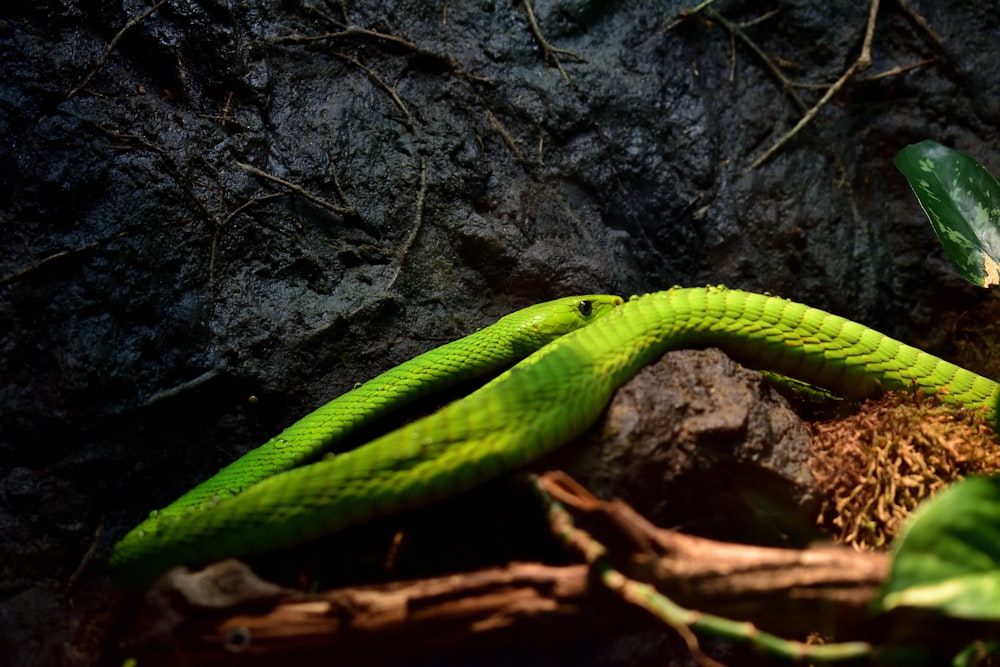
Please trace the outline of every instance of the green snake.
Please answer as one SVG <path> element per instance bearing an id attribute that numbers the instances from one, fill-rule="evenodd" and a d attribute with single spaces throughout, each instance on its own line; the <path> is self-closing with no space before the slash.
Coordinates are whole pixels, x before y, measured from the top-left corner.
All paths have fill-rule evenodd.
<path id="1" fill-rule="evenodd" d="M 987 419 L 994 420 L 999 384 L 850 320 L 782 298 L 720 287 L 672 289 L 623 300 L 619 297 L 595 295 L 550 301 L 507 316 L 492 326 L 416 358 L 347 393 L 308 416 L 135 528 L 116 545 L 111 560 L 111 572 L 121 584 L 142 586 L 173 565 L 203 563 L 292 545 L 376 518 L 453 496 L 522 466 L 577 437 L 598 419 L 616 389 L 667 350 L 691 346 L 716 346 L 747 365 L 766 369 L 856 399 L 890 390 L 914 388 L 962 406 L 985 409 Z M 302 465 L 341 437 L 425 392 L 422 374 L 434 378 L 430 385 L 451 383 L 526 355 L 524 359 L 479 389 L 436 412 L 344 454 Z M 463 362 L 467 355 L 479 360 L 468 370 Z"/>

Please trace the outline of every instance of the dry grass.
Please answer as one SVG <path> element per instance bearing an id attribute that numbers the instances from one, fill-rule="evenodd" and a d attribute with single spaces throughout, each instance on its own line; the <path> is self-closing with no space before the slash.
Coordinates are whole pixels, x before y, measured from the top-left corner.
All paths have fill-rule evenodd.
<path id="1" fill-rule="evenodd" d="M 845 419 L 811 424 L 813 451 L 810 463 L 822 496 L 821 514 L 817 521 L 840 542 L 867 549 L 884 548 L 897 533 L 903 521 L 918 503 L 953 481 L 969 475 L 1000 471 L 1000 446 L 995 433 L 979 412 L 946 406 L 933 398 L 898 393 L 863 405 L 857 414 Z"/>

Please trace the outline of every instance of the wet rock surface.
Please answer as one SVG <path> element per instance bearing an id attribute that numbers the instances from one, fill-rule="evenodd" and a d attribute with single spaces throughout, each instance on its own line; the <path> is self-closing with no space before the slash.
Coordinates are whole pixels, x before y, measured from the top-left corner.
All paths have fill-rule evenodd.
<path id="1" fill-rule="evenodd" d="M 657 524 L 717 539 L 798 547 L 815 536 L 816 499 L 813 479 L 808 467 L 809 439 L 807 430 L 788 404 L 757 372 L 743 368 L 717 349 L 672 351 L 634 377 L 617 392 L 600 424 L 570 452 L 559 453 L 561 466 L 602 499 L 621 498 Z"/>
<path id="2" fill-rule="evenodd" d="M 891 158 L 903 145 L 929 137 L 970 152 L 996 173 L 1000 86 L 989 65 L 998 61 L 995 17 L 987 3 L 906 3 L 932 26 L 937 42 L 896 6 L 883 7 L 876 28 L 872 68 L 848 84 L 803 132 L 759 170 L 747 166 L 801 117 L 801 110 L 757 58 L 717 20 L 676 20 L 681 4 L 534 2 L 537 36 L 521 3 L 230 3 L 184 0 L 161 3 L 54 0 L 6 6 L 0 13 L 0 529 L 0 650 L 14 665 L 93 664 L 112 593 L 104 567 L 112 543 L 138 519 L 353 383 L 528 303 L 574 292 L 638 292 L 710 282 L 777 293 L 863 321 L 913 343 L 939 350 L 950 317 L 979 298 L 956 278 Z M 797 0 L 775 4 L 778 13 L 744 31 L 796 81 L 830 83 L 858 55 L 868 9 L 864 3 Z M 714 9 L 734 23 L 759 18 L 758 8 L 736 1 L 715 3 Z M 796 90 L 808 107 L 820 92 Z"/>

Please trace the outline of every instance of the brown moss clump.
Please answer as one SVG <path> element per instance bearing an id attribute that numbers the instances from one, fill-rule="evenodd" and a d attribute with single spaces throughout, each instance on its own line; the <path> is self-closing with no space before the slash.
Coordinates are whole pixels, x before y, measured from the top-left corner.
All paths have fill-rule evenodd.
<path id="1" fill-rule="evenodd" d="M 995 432 L 978 411 L 956 409 L 929 397 L 897 393 L 863 405 L 857 414 L 841 420 L 810 424 L 813 440 L 810 466 L 816 478 L 821 496 L 821 511 L 818 522 L 840 542 L 868 549 L 884 548 L 897 533 L 902 522 L 921 501 L 953 481 L 969 475 L 1000 471 L 1000 449 Z"/>

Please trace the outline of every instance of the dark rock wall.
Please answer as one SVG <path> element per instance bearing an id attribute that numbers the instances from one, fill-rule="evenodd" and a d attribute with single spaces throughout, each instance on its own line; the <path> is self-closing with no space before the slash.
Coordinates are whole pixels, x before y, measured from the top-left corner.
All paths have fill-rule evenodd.
<path id="1" fill-rule="evenodd" d="M 109 593 L 103 563 L 114 540 L 143 514 L 358 380 L 527 303 L 573 292 L 639 292 L 709 282 L 782 294 L 859 319 L 924 347 L 939 345 L 948 319 L 980 297 L 956 279 L 891 157 L 906 144 L 929 137 L 970 152 L 998 173 L 998 19 L 989 2 L 909 2 L 941 38 L 938 45 L 894 3 L 884 2 L 875 33 L 872 68 L 847 85 L 803 132 L 763 167 L 749 172 L 750 163 L 796 122 L 802 113 L 757 56 L 712 16 L 674 20 L 686 3 L 536 1 L 532 6 L 542 33 L 558 51 L 546 58 L 520 2 L 247 2 L 170 0 L 112 40 L 151 4 L 136 0 L 10 2 L 0 12 L 0 530 L 0 651 L 16 664 L 49 664 L 92 659 L 80 642 Z M 764 4 L 729 0 L 712 6 L 732 22 L 747 22 L 774 8 L 776 14 L 744 30 L 795 82 L 832 83 L 859 53 L 868 9 L 865 2 L 788 0 Z M 930 64 L 882 79 L 871 75 L 928 59 Z M 71 578 L 96 539 L 95 558 L 79 577 Z M 809 106 L 821 93 L 795 88 Z"/>

